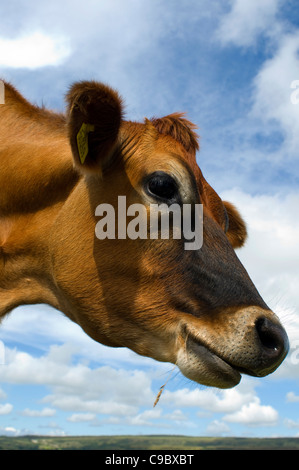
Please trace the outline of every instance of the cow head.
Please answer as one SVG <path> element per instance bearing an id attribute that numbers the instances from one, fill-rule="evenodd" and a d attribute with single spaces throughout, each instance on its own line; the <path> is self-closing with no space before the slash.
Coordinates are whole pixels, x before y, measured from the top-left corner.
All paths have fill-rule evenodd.
<path id="1" fill-rule="evenodd" d="M 68 95 L 68 131 L 75 167 L 82 176 L 61 210 L 54 226 L 52 236 L 53 271 L 60 298 L 61 308 L 95 340 L 110 346 L 125 346 L 139 354 L 176 364 L 186 377 L 203 384 L 223 388 L 235 386 L 243 373 L 255 376 L 264 376 L 274 371 L 285 357 L 288 349 L 287 336 L 274 313 L 265 304 L 233 250 L 242 246 L 246 238 L 246 227 L 241 217 L 233 205 L 222 200 L 205 180 L 195 158 L 198 142 L 193 125 L 181 115 L 176 114 L 139 123 L 124 121 L 122 115 L 122 103 L 117 93 L 106 86 L 93 82 L 82 82 L 74 85 Z M 146 208 L 139 221 L 148 220 L 150 205 L 162 203 L 203 207 L 203 243 L 199 249 L 187 250 L 183 238 L 161 238 L 117 236 L 121 218 L 129 214 L 117 214 L 118 196 L 126 196 L 126 208 L 135 204 L 141 204 Z M 116 209 L 115 237 L 97 238 L 95 228 L 98 221 L 97 208 L 102 202 Z"/>

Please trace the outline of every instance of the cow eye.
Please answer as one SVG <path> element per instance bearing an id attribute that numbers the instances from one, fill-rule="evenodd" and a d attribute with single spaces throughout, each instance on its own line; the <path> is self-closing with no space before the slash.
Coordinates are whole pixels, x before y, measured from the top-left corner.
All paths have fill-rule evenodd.
<path id="1" fill-rule="evenodd" d="M 179 191 L 178 186 L 175 180 L 169 174 L 162 172 L 155 172 L 147 179 L 146 186 L 147 191 L 150 195 L 155 197 L 161 199 L 169 201 L 177 200 L 179 195 Z"/>

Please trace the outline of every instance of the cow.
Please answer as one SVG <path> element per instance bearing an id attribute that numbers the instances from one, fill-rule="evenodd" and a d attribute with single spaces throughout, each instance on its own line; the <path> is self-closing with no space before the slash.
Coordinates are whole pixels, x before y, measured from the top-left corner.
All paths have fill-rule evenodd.
<path id="1" fill-rule="evenodd" d="M 95 341 L 111 347 L 126 347 L 140 355 L 175 364 L 186 377 L 203 385 L 220 388 L 231 388 L 238 384 L 243 374 L 260 377 L 270 374 L 281 364 L 288 352 L 288 337 L 278 318 L 264 302 L 234 250 L 244 245 L 247 235 L 245 222 L 233 204 L 222 200 L 205 179 L 196 161 L 199 142 L 195 126 L 181 112 L 137 122 L 124 119 L 124 105 L 117 91 L 105 84 L 92 81 L 81 81 L 73 84 L 67 92 L 65 113 L 59 113 L 31 104 L 10 83 L 5 83 L 5 102 L 0 108 L 0 318 L 20 305 L 45 303 L 59 310 L 76 323 Z M 95 228 L 99 220 L 97 209 L 102 202 L 116 208 L 119 196 L 125 196 L 127 205 L 142 204 L 146 210 L 142 217 L 149 217 L 149 206 L 162 204 L 191 207 L 191 216 L 195 207 L 202 207 L 202 243 L 198 249 L 186 249 L 183 237 L 97 237 Z"/>

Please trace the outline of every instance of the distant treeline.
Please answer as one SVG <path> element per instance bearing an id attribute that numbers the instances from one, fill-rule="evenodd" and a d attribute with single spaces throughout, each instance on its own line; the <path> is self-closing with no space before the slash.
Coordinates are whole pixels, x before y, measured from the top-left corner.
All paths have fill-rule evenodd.
<path id="1" fill-rule="evenodd" d="M 161 435 L 145 436 L 141 435 L 135 436 L 127 435 L 129 436 L 82 436 L 60 437 L 36 436 L 8 437 L 0 437 L 0 450 L 110 450 L 172 450 L 275 450 L 299 450 L 299 438 L 266 438 L 202 437 L 176 436 Z"/>

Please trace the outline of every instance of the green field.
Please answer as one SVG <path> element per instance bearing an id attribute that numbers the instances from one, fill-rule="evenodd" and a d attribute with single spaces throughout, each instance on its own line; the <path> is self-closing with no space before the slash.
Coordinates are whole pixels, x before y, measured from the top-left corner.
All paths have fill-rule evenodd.
<path id="1" fill-rule="evenodd" d="M 8 437 L 0 437 L 0 450 L 299 450 L 299 438 L 225 438 L 174 436 L 160 435 L 162 436 L 97 436 L 56 437 L 38 436 Z"/>

